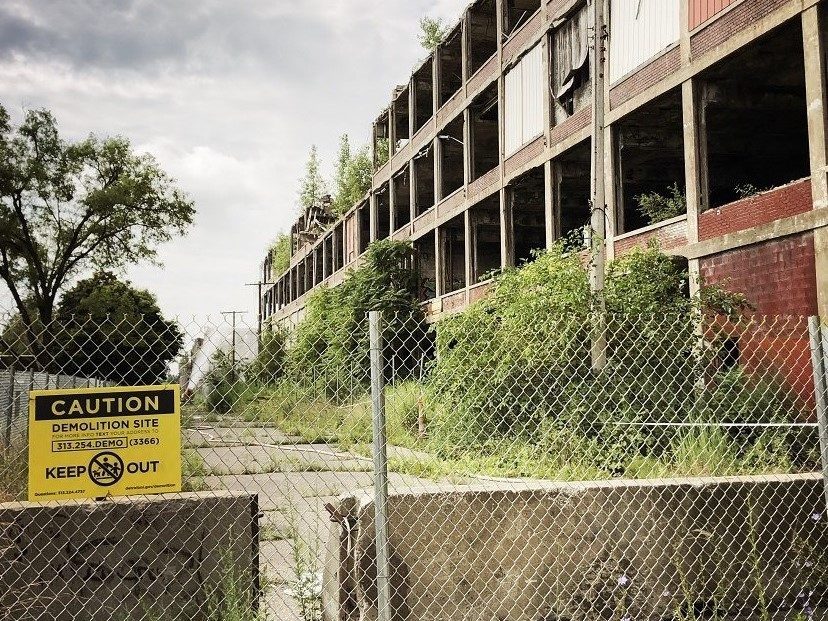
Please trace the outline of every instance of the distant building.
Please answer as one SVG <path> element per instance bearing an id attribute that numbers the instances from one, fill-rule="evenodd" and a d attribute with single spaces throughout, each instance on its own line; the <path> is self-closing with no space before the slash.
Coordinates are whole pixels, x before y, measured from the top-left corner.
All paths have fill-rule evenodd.
<path id="1" fill-rule="evenodd" d="M 605 166 L 607 252 L 609 259 L 656 238 L 665 251 L 686 259 L 691 273 L 745 293 L 760 313 L 828 314 L 828 171 L 826 157 L 826 2 L 807 0 L 607 0 L 605 117 L 607 126 Z M 460 310 L 486 294 L 489 271 L 531 260 L 532 251 L 581 230 L 590 221 L 591 93 L 591 9 L 584 3 L 571 0 L 479 0 L 471 4 L 434 53 L 417 68 L 373 125 L 375 170 L 369 195 L 336 220 L 323 205 L 303 213 L 292 232 L 295 246 L 288 271 L 262 276 L 276 284 L 264 289 L 264 317 L 289 322 L 300 318 L 309 292 L 321 284 L 336 285 L 373 240 L 390 237 L 414 242 L 424 282 L 422 298 L 431 317 Z M 650 223 L 638 208 L 637 196 L 653 192 L 667 194 L 674 184 L 686 193 L 686 211 L 658 223 Z"/>

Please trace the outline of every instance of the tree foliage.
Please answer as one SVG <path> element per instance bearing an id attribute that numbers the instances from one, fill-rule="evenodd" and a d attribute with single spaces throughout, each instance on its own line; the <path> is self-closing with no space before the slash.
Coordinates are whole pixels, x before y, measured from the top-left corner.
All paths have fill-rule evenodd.
<path id="1" fill-rule="evenodd" d="M 40 358 L 49 343 L 56 299 L 71 279 L 91 267 L 114 270 L 145 260 L 156 261 L 158 245 L 183 234 L 194 219 L 194 206 L 149 154 L 135 154 L 127 138 L 100 138 L 93 136 L 74 142 L 61 138 L 54 118 L 48 110 L 28 110 L 19 126 L 13 126 L 6 110 L 0 105 L 0 274 L 15 302 L 31 353 Z"/>
<path id="2" fill-rule="evenodd" d="M 654 224 L 686 213 L 686 198 L 684 193 L 677 183 L 675 183 L 667 189 L 667 194 L 663 194 L 654 191 L 636 196 L 635 199 L 638 204 L 638 209 L 641 214 L 645 216 L 650 224 Z"/>
<path id="3" fill-rule="evenodd" d="M 428 342 L 424 317 L 416 297 L 418 278 L 413 259 L 412 243 L 385 239 L 374 242 L 368 247 L 361 267 L 349 271 L 341 285 L 332 288 L 322 287 L 310 296 L 302 322 L 297 327 L 287 358 L 289 374 L 294 381 L 316 383 L 338 398 L 346 398 L 365 388 L 370 380 L 367 315 L 368 310 L 385 310 L 384 334 L 389 344 L 388 351 L 393 353 L 387 364 L 396 379 L 412 376 L 428 354 Z"/>
<path id="4" fill-rule="evenodd" d="M 277 235 L 276 239 L 271 246 L 271 265 L 274 276 L 281 274 L 287 270 L 290 264 L 291 252 L 291 238 L 289 234 L 281 233 Z"/>
<path id="5" fill-rule="evenodd" d="M 424 16 L 419 21 L 421 31 L 418 36 L 418 41 L 424 48 L 430 52 L 435 51 L 448 32 L 448 27 L 441 18 L 432 18 L 428 16 Z"/>
<path id="6" fill-rule="evenodd" d="M 320 162 L 316 145 L 312 145 L 310 149 L 308 159 L 305 166 L 305 173 L 300 182 L 299 203 L 301 208 L 305 209 L 320 202 L 322 198 L 327 192 L 327 186 L 320 170 Z"/>
<path id="7" fill-rule="evenodd" d="M 339 151 L 334 181 L 333 208 L 335 215 L 342 215 L 364 197 L 371 186 L 372 172 L 372 164 L 368 146 L 364 146 L 352 153 L 348 134 L 343 134 L 340 139 Z"/>
<path id="8" fill-rule="evenodd" d="M 96 272 L 92 277 L 80 281 L 63 295 L 56 313 L 56 322 L 60 327 L 54 334 L 51 355 L 54 360 L 54 367 L 62 373 L 83 377 L 96 378 L 131 385 L 153 384 L 165 380 L 169 365 L 179 353 L 183 343 L 183 334 L 176 323 L 164 318 L 154 296 L 147 290 L 135 288 L 128 282 L 122 281 L 110 272 Z"/>

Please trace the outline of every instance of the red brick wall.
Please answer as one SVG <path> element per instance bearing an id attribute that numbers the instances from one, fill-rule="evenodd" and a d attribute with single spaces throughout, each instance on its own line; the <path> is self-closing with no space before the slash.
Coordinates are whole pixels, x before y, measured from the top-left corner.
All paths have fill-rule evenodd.
<path id="1" fill-rule="evenodd" d="M 744 0 L 741 4 L 734 7 L 720 18 L 715 20 L 691 37 L 691 55 L 695 58 L 713 49 L 735 34 L 743 30 L 758 20 L 789 2 L 791 0 Z"/>
<path id="2" fill-rule="evenodd" d="M 728 251 L 700 259 L 700 271 L 703 282 L 707 284 L 719 284 L 728 290 L 743 293 L 754 307 L 757 313 L 769 315 L 816 315 L 816 283 L 813 232 L 807 232 Z"/>
<path id="3" fill-rule="evenodd" d="M 510 175 L 539 156 L 543 152 L 545 144 L 543 136 L 540 136 L 526 145 L 512 155 L 508 157 L 505 162 L 505 175 Z"/>
<path id="4" fill-rule="evenodd" d="M 743 199 L 702 213 L 699 217 L 699 240 L 706 240 L 774 221 L 783 218 L 806 212 L 812 210 L 812 195 L 810 178 L 805 178 L 754 196 Z"/>
<path id="5" fill-rule="evenodd" d="M 688 26 L 690 30 L 695 28 L 715 15 L 721 12 L 727 7 L 738 0 L 690 0 L 689 11 L 689 21 Z"/>
<path id="6" fill-rule="evenodd" d="M 591 106 L 585 106 L 560 123 L 552 127 L 550 137 L 551 146 L 572 135 L 590 125 L 591 121 Z"/>
<path id="7" fill-rule="evenodd" d="M 642 248 L 650 239 L 657 239 L 661 248 L 665 250 L 677 248 L 687 245 L 687 224 L 686 220 L 681 220 L 653 230 L 649 230 L 640 234 L 627 237 L 614 242 L 615 255 L 619 256 L 637 246 Z"/>
<path id="8" fill-rule="evenodd" d="M 624 102 L 641 93 L 649 87 L 657 83 L 677 70 L 681 63 L 681 56 L 679 47 L 674 47 L 619 83 L 610 89 L 610 107 L 615 108 Z"/>

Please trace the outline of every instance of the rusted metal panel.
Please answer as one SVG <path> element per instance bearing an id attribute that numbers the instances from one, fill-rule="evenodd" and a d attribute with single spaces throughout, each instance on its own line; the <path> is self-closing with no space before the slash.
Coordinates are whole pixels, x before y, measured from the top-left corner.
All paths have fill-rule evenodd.
<path id="1" fill-rule="evenodd" d="M 670 46 L 678 43 L 680 32 L 680 0 L 610 0 L 610 81 L 615 82 L 652 58 L 657 56 Z"/>

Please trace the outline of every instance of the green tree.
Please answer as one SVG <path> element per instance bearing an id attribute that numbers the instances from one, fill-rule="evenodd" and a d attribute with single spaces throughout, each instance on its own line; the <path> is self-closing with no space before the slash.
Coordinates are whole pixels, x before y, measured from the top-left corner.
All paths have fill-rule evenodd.
<path id="1" fill-rule="evenodd" d="M 433 18 L 426 16 L 420 19 L 419 23 L 421 31 L 417 38 L 419 42 L 428 52 L 433 52 L 438 46 L 448 32 L 448 28 L 440 18 Z"/>
<path id="2" fill-rule="evenodd" d="M 288 269 L 290 263 L 291 253 L 291 238 L 289 234 L 281 233 L 277 235 L 276 239 L 271 246 L 271 264 L 274 277 L 276 277 Z"/>
<path id="3" fill-rule="evenodd" d="M 56 313 L 57 325 L 61 326 L 54 334 L 53 349 L 54 367 L 62 373 L 84 377 L 92 377 L 130 385 L 152 384 L 165 379 L 169 364 L 178 355 L 183 343 L 183 334 L 176 323 L 164 318 L 153 294 L 146 290 L 133 287 L 129 282 L 121 281 L 113 273 L 102 271 L 80 281 L 63 295 Z"/>
<path id="4" fill-rule="evenodd" d="M 5 108 L 0 104 L 0 276 L 7 286 L 16 305 L 29 351 L 44 364 L 44 353 L 50 342 L 56 299 L 71 279 L 91 267 L 115 270 L 143 260 L 156 261 L 159 244 L 185 233 L 194 216 L 194 204 L 176 186 L 151 155 L 135 153 L 127 139 L 122 137 L 99 138 L 92 135 L 75 143 L 60 137 L 54 116 L 47 110 L 28 110 L 19 126 L 13 126 Z"/>
<path id="5" fill-rule="evenodd" d="M 304 209 L 319 203 L 327 191 L 326 184 L 320 172 L 320 162 L 316 145 L 312 145 L 310 149 L 308 159 L 305 166 L 305 174 L 300 181 L 300 187 L 299 200 L 300 206 Z"/>
<path id="6" fill-rule="evenodd" d="M 370 152 L 367 146 L 362 147 L 354 153 L 352 152 L 348 135 L 344 133 L 340 139 L 340 144 L 334 181 L 335 185 L 333 200 L 333 210 L 336 215 L 341 215 L 362 199 L 371 186 L 372 166 Z"/>

